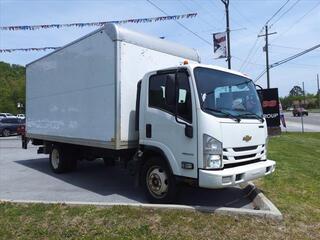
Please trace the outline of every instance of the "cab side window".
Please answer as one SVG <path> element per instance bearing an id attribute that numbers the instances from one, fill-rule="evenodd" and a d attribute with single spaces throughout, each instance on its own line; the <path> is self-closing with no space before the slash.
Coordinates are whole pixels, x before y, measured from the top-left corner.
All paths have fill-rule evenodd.
<path id="1" fill-rule="evenodd" d="M 191 92 L 189 82 L 189 78 L 186 72 L 179 72 L 177 76 L 178 84 L 178 95 L 177 102 L 178 100 L 177 113 L 178 117 L 179 117 L 188 122 L 192 123 L 192 109 Z"/>
<path id="2" fill-rule="evenodd" d="M 177 107 L 177 116 L 182 119 L 188 122 L 192 123 L 192 109 L 191 94 L 188 75 L 184 72 L 178 72 L 177 75 L 177 84 L 178 88 L 176 92 L 177 96 L 176 97 L 176 101 L 172 104 L 172 99 L 166 99 L 166 88 L 171 88 L 175 87 L 167 83 L 172 81 L 175 77 L 175 73 L 170 73 L 154 75 L 150 77 L 149 82 L 149 107 L 156 108 L 167 112 L 171 114 L 175 114 L 175 110 Z M 171 95 L 169 94 L 167 97 Z"/>
<path id="3" fill-rule="evenodd" d="M 172 114 L 174 114 L 175 108 L 175 106 L 170 104 L 169 103 L 168 99 L 166 99 L 166 87 L 168 87 L 167 82 L 167 80 L 174 79 L 174 74 L 161 74 L 157 75 L 154 75 L 150 77 L 149 82 L 149 107 L 157 108 L 158 109 L 163 110 Z"/>

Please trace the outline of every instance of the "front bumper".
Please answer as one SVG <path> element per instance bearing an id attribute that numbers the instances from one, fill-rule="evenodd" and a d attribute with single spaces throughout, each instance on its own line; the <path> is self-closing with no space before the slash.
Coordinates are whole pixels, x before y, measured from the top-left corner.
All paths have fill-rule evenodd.
<path id="1" fill-rule="evenodd" d="M 275 165 L 276 165 L 275 161 L 269 160 L 259 162 L 221 170 L 207 170 L 199 169 L 199 187 L 215 189 L 218 188 L 222 188 L 236 185 L 245 182 L 259 178 L 271 174 L 275 169 Z"/>

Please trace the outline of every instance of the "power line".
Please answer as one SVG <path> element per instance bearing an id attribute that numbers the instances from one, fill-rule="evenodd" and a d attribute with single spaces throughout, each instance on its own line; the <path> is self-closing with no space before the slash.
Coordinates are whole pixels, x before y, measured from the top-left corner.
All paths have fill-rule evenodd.
<path id="1" fill-rule="evenodd" d="M 287 58 L 272 64 L 271 67 L 276 67 L 287 62 L 292 60 L 305 54 L 311 51 L 320 47 L 320 44 L 317 45 L 313 47 L 303 51 L 299 53 Z"/>
<path id="2" fill-rule="evenodd" d="M 300 22 L 308 15 L 320 5 L 320 2 L 318 2 L 310 9 L 301 17 L 290 26 L 287 30 L 283 32 L 279 35 L 278 36 L 278 37 L 273 40 L 273 42 L 275 41 L 288 32 L 296 25 Z"/>
<path id="3" fill-rule="evenodd" d="M 299 57 L 303 55 L 320 47 L 320 44 L 316 45 L 310 48 L 299 53 L 284 59 L 274 63 L 270 65 L 270 69 L 276 67 L 294 59 Z M 255 80 L 254 82 L 257 82 L 264 74 L 267 70 L 264 70 Z"/>
<path id="4" fill-rule="evenodd" d="M 241 11 L 237 9 L 233 3 L 232 5 L 230 1 L 230 5 L 238 14 L 240 16 L 251 25 L 251 26 L 256 27 L 254 23 L 248 18 L 243 14 L 240 12 Z"/>
<path id="5" fill-rule="evenodd" d="M 281 11 L 289 2 L 291 0 L 287 0 L 273 15 L 268 19 L 270 20 L 266 20 L 268 21 L 264 24 L 266 25 Z"/>
<path id="6" fill-rule="evenodd" d="M 270 17 L 261 29 L 258 34 L 258 35 L 262 32 L 264 28 L 278 13 L 288 4 L 290 0 L 287 0 L 274 14 Z M 243 70 L 242 69 L 245 65 L 248 60 L 249 60 L 252 53 L 258 42 L 258 38 L 257 38 L 253 45 L 250 49 L 248 54 L 247 55 L 244 61 L 240 67 L 239 71 Z"/>
<path id="7" fill-rule="evenodd" d="M 302 51 L 307 49 L 294 47 L 288 46 L 287 46 L 276 44 L 270 44 L 271 48 L 273 46 L 274 47 L 285 48 L 286 49 L 299 50 Z M 320 51 L 320 50 L 314 50 L 316 51 Z"/>
<path id="8" fill-rule="evenodd" d="M 249 51 L 247 55 L 244 60 L 239 69 L 239 71 L 241 71 L 247 63 L 249 59 L 249 58 L 257 44 L 259 40 L 259 38 L 256 38 L 256 39 L 253 45 Z"/>
<path id="9" fill-rule="evenodd" d="M 265 66 L 265 64 L 250 62 L 247 63 L 250 64 L 258 66 Z M 240 61 L 243 61 L 245 59 L 241 58 L 235 56 L 231 56 L 234 58 Z"/>
<path id="10" fill-rule="evenodd" d="M 204 42 L 211 46 L 212 46 L 212 43 L 201 37 L 201 36 L 194 32 L 183 24 L 178 21 L 175 19 L 173 20 L 183 28 L 188 31 L 195 36 L 200 39 Z M 150 0 L 145 0 L 148 2 L 156 8 L 163 13 L 168 16 L 169 14 L 167 13 L 163 10 Z"/>
<path id="11" fill-rule="evenodd" d="M 201 21 L 209 26 L 214 28 L 217 29 L 217 27 L 213 25 L 200 16 L 198 16 Z M 189 11 L 194 11 L 186 5 L 182 0 L 179 0 L 179 3 L 183 6 L 185 6 L 183 7 Z"/>
<path id="12" fill-rule="evenodd" d="M 275 24 L 285 15 L 295 7 L 301 0 L 296 0 L 296 2 L 292 5 L 291 6 L 288 10 L 287 8 L 287 12 L 286 10 L 283 14 L 281 14 L 279 18 L 273 22 L 270 26 L 270 28 Z"/>
<path id="13" fill-rule="evenodd" d="M 199 2 L 199 1 L 194 0 L 190 0 L 192 1 L 194 5 L 196 5 L 205 12 L 209 15 L 211 16 L 216 20 L 220 22 L 222 22 L 222 19 L 220 19 L 217 17 L 215 17 L 217 16 L 211 13 L 213 12 L 208 11 L 206 8 L 202 7 L 200 3 Z"/>

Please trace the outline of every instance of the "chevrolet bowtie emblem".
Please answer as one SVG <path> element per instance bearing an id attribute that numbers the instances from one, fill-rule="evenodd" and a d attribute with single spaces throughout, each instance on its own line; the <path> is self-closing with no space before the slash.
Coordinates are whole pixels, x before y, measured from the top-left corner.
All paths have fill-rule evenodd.
<path id="1" fill-rule="evenodd" d="M 243 141 L 249 142 L 252 138 L 252 136 L 248 135 L 247 135 L 243 137 Z"/>

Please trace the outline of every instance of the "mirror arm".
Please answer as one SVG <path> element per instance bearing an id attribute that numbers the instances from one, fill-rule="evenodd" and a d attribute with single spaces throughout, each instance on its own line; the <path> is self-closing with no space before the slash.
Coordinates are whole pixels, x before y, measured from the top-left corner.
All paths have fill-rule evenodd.
<path id="1" fill-rule="evenodd" d="M 259 89 L 263 89 L 260 85 L 256 84 L 254 84 L 255 86 L 261 88 Z"/>

